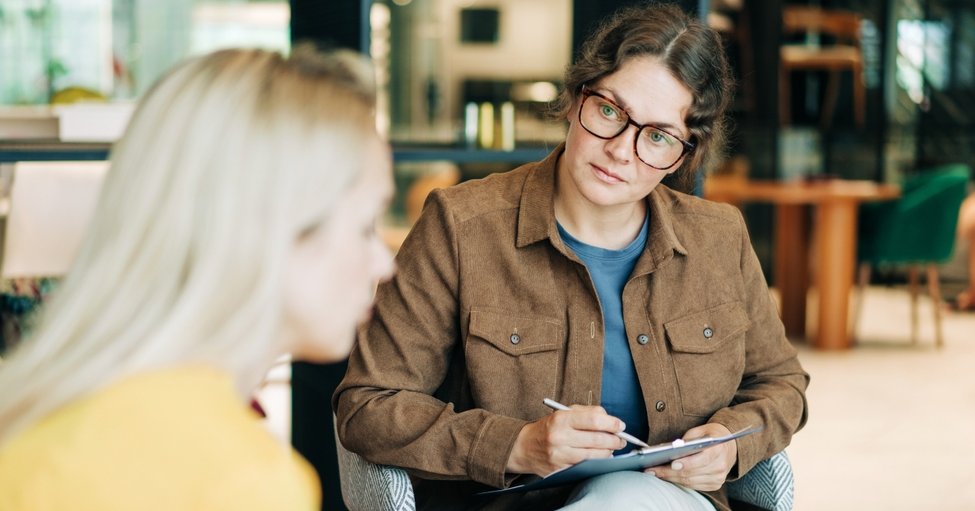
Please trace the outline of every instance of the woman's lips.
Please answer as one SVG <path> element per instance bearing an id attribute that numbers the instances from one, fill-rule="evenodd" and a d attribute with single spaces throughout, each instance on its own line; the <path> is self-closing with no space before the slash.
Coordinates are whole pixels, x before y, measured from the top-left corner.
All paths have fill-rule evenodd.
<path id="1" fill-rule="evenodd" d="M 612 184 L 621 183 L 625 181 L 618 176 L 599 166 L 594 164 L 590 164 L 593 171 L 597 178 L 604 182 Z"/>

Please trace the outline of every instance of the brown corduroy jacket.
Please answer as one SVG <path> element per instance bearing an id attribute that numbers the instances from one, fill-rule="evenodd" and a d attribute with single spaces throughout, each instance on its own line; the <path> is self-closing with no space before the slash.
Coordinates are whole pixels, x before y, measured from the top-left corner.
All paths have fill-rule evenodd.
<path id="1" fill-rule="evenodd" d="M 569 487 L 490 499 L 471 497 L 473 492 L 521 483 L 532 476 L 505 473 L 506 461 L 521 427 L 551 412 L 541 401 L 547 396 L 566 404 L 600 404 L 603 339 L 602 313 L 588 270 L 559 237 L 554 212 L 555 170 L 561 147 L 542 161 L 430 194 L 424 212 L 398 252 L 396 277 L 379 286 L 374 316 L 360 331 L 347 373 L 332 399 L 341 443 L 372 462 L 403 467 L 413 476 L 419 509 L 553 509 L 564 503 Z M 646 405 L 651 444 L 673 440 L 694 426 L 715 421 L 733 431 L 760 424 L 764 431 L 738 439 L 738 461 L 728 478 L 738 478 L 758 462 L 785 448 L 806 419 L 805 390 L 809 380 L 786 337 L 738 209 L 682 194 L 660 185 L 648 197 L 650 224 L 648 241 L 623 292 L 623 315 L 630 347 Z M 727 508 L 725 489 L 707 494 L 720 510 Z"/>

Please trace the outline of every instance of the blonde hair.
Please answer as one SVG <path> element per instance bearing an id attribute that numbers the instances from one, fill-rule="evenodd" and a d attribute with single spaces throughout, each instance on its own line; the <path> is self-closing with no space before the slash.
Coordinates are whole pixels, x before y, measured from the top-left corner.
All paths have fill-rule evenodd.
<path id="1" fill-rule="evenodd" d="M 287 257 L 296 239 L 328 218 L 330 208 L 354 179 L 363 162 L 365 144 L 375 136 L 374 88 L 362 60 L 347 53 L 322 54 L 309 47 L 298 47 L 289 58 L 263 50 L 224 50 L 185 63 L 172 70 L 147 93 L 111 154 L 111 164 L 89 232 L 71 271 L 41 316 L 37 329 L 0 368 L 0 442 L 57 408 L 126 375 L 157 368 L 196 362 L 214 365 L 234 375 L 242 394 L 254 389 L 273 360 L 284 351 L 279 339 L 283 278 Z"/>

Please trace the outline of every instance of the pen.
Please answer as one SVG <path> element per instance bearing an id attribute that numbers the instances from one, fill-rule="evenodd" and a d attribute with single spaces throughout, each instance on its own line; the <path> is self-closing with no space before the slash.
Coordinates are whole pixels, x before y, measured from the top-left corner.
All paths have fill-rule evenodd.
<path id="1" fill-rule="evenodd" d="M 631 435 L 625 432 L 617 432 L 615 435 L 635 445 L 646 448 L 650 446 L 646 443 Z M 543 403 L 547 406 L 553 409 L 563 411 L 571 410 L 570 408 L 560 403 L 548 398 L 544 398 Z"/>

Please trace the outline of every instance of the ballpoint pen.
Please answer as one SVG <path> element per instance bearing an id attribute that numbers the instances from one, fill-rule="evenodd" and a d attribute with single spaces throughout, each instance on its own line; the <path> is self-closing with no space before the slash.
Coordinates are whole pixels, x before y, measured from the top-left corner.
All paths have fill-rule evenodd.
<path id="1" fill-rule="evenodd" d="M 629 434 L 623 431 L 615 433 L 615 435 L 635 445 L 645 448 L 650 448 L 648 444 Z M 544 398 L 543 403 L 547 406 L 553 409 L 563 411 L 571 410 L 570 408 L 560 403 L 548 398 Z"/>

